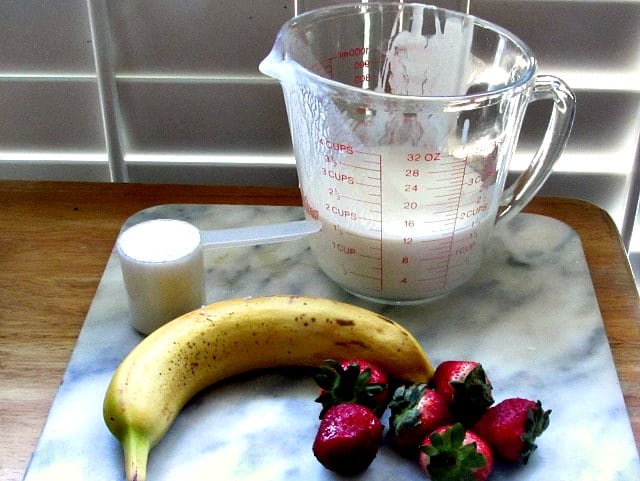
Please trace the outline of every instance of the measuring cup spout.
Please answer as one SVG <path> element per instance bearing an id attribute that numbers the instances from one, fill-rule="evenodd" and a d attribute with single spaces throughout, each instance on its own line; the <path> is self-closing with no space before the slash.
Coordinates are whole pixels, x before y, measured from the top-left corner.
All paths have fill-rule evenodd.
<path id="1" fill-rule="evenodd" d="M 260 72 L 276 79 L 280 80 L 284 77 L 284 73 L 286 69 L 286 63 L 284 52 L 279 46 L 280 41 L 277 41 L 270 52 L 259 64 L 258 68 Z"/>

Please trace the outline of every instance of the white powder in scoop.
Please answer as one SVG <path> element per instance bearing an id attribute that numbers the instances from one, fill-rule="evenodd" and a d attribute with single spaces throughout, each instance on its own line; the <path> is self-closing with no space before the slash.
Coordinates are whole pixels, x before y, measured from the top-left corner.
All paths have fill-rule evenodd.
<path id="1" fill-rule="evenodd" d="M 119 243 L 121 252 L 127 256 L 138 261 L 160 263 L 179 259 L 192 253 L 200 244 L 200 234 L 198 229 L 192 225 L 183 221 L 168 219 L 158 219 L 140 223 L 129 228 L 120 236 Z"/>

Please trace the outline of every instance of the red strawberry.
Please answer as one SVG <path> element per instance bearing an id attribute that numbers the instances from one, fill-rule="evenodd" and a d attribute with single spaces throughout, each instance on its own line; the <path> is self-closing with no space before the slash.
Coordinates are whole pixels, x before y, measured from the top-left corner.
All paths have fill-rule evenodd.
<path id="1" fill-rule="evenodd" d="M 511 398 L 503 401 L 487 410 L 473 428 L 476 433 L 488 442 L 497 455 L 509 461 L 516 461 L 521 460 L 525 465 L 528 461 L 529 457 L 537 447 L 534 441 L 549 425 L 550 410 L 544 411 L 540 401 L 535 402 L 531 400 L 520 398 Z"/>
<path id="2" fill-rule="evenodd" d="M 419 460 L 420 467 L 434 481 L 483 481 L 487 479 L 493 470 L 493 455 L 487 443 L 472 432 L 464 429 L 459 422 L 452 426 L 443 426 L 427 437 L 422 444 Z"/>
<path id="3" fill-rule="evenodd" d="M 409 386 L 401 386 L 397 388 L 389 405 L 391 414 L 389 435 L 392 443 L 403 452 L 410 454 L 418 449 L 421 441 L 438 427 L 449 424 L 453 421 L 446 402 L 442 396 L 434 390 L 430 389 L 424 384 L 416 384 Z"/>
<path id="4" fill-rule="evenodd" d="M 323 408 L 320 417 L 331 407 L 338 404 L 353 402 L 370 408 L 380 416 L 385 410 L 388 399 L 388 377 L 382 370 L 373 364 L 359 359 L 353 359 L 340 362 L 328 359 L 315 376 L 315 381 L 321 389 L 320 394 L 316 401 L 322 404 Z"/>
<path id="5" fill-rule="evenodd" d="M 467 426 L 472 425 L 493 402 L 491 382 L 487 377 L 481 364 L 475 361 L 445 361 L 436 368 L 433 378 L 434 389 L 440 393 L 450 405 L 450 409 L 455 418 Z"/>
<path id="6" fill-rule="evenodd" d="M 321 421 L 313 446 L 313 453 L 322 465 L 328 469 L 341 474 L 352 475 L 364 471 L 372 462 L 376 455 L 382 440 L 383 426 L 374 412 L 362 405 L 351 403 L 343 403 L 329 408 Z"/>

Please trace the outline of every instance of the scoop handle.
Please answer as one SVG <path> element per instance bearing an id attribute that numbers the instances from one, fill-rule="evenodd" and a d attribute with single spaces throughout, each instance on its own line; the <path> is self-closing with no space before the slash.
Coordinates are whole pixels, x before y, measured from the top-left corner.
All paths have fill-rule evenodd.
<path id="1" fill-rule="evenodd" d="M 320 230 L 322 224 L 316 220 L 311 219 L 305 220 L 254 226 L 213 230 L 207 230 L 201 231 L 201 244 L 204 248 L 213 247 L 217 248 L 247 246 L 297 240 Z"/>

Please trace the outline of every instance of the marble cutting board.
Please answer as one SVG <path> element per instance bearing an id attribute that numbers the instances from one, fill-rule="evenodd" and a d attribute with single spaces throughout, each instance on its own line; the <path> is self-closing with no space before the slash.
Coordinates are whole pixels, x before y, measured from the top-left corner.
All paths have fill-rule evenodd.
<path id="1" fill-rule="evenodd" d="M 486 263 L 474 279 L 449 297 L 422 306 L 394 307 L 369 304 L 345 293 L 319 271 L 305 239 L 283 244 L 208 251 L 205 255 L 207 302 L 234 297 L 280 294 L 302 294 L 330 297 L 379 311 L 405 325 L 420 341 L 434 364 L 449 358 L 480 359 L 493 381 L 496 400 L 517 396 L 541 399 L 545 408 L 553 410 L 550 429 L 539 439 L 539 448 L 526 467 L 497 466 L 491 481 L 639 481 L 640 463 L 608 343 L 579 238 L 568 226 L 550 218 L 522 213 L 497 231 Z M 246 375 L 204 391 L 188 404 L 160 444 L 151 451 L 148 481 L 181 480 L 327 480 L 343 479 L 324 469 L 312 455 L 311 446 L 318 422 L 318 406 L 313 400 L 317 391 L 312 381 L 298 372 L 274 371 Z M 128 325 L 128 311 L 118 256 L 114 251 L 109 260 L 24 480 L 31 481 L 111 481 L 124 479 L 120 446 L 107 430 L 102 419 L 102 403 L 107 384 L 117 365 L 142 338 Z M 135 214 L 125 225 L 159 217 L 189 220 L 202 228 L 219 228 L 302 219 L 301 208 L 215 205 L 163 205 Z M 400 458 L 385 445 L 370 468 L 355 480 L 426 480 L 413 463 Z"/>

